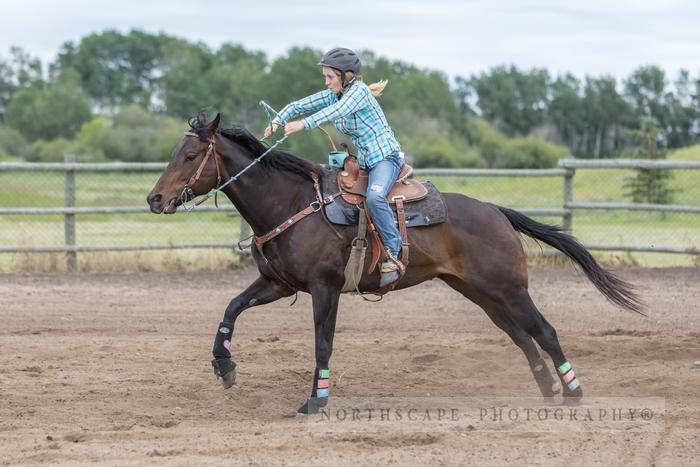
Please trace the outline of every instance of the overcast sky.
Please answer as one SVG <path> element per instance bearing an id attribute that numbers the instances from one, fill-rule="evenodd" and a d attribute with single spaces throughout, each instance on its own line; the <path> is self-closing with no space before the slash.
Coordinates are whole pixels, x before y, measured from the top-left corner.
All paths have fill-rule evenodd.
<path id="1" fill-rule="evenodd" d="M 11 45 L 17 45 L 46 61 L 53 60 L 61 44 L 66 41 L 77 41 L 87 34 L 112 28 L 124 32 L 136 28 L 155 33 L 162 32 L 205 43 L 215 48 L 226 42 L 238 43 L 251 50 L 263 50 L 273 59 L 293 46 L 310 46 L 323 50 L 338 46 L 372 50 L 379 56 L 403 60 L 421 67 L 442 70 L 450 77 L 475 75 L 499 64 L 514 64 L 520 68 L 545 67 L 553 74 L 572 72 L 577 76 L 610 74 L 621 79 L 642 64 L 658 64 L 674 78 L 682 67 L 696 76 L 700 73 L 700 2 L 688 0 L 395 0 L 309 1 L 249 0 L 210 1 L 152 0 L 0 0 L 0 56 L 6 57 Z"/>

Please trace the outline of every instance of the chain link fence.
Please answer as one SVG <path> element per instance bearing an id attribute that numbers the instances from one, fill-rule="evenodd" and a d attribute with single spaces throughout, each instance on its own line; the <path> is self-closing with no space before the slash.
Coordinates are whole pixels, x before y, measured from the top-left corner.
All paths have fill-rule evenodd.
<path id="1" fill-rule="evenodd" d="M 225 197 L 219 197 L 220 208 L 216 209 L 211 202 L 191 213 L 180 210 L 170 217 L 150 214 L 145 200 L 165 165 L 160 163 L 142 164 L 37 164 L 2 163 L 0 169 L 0 271 L 28 271 L 53 269 L 116 270 L 226 267 L 241 261 L 233 246 L 247 234 L 247 227 Z M 588 247 L 626 262 L 648 266 L 696 266 L 700 245 L 700 184 L 696 182 L 700 162 L 642 161 L 593 161 L 567 160 L 557 169 L 540 170 L 424 169 L 415 171 L 416 179 L 430 180 L 443 192 L 457 192 L 485 201 L 518 209 L 539 220 L 565 226 Z M 665 204 L 633 204 L 626 188 L 643 167 L 669 171 L 673 175 L 666 181 L 671 197 Z"/>

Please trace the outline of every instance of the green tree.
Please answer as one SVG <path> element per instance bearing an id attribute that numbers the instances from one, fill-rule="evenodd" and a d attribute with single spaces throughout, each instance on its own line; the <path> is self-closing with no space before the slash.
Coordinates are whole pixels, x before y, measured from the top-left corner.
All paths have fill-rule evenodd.
<path id="1" fill-rule="evenodd" d="M 42 84 L 43 82 L 41 61 L 37 58 L 32 56 L 21 48 L 14 46 L 10 48 L 10 53 L 12 57 L 12 65 L 15 83 L 20 88 Z"/>
<path id="2" fill-rule="evenodd" d="M 527 134 L 536 127 L 544 123 L 548 104 L 548 86 L 550 78 L 548 72 L 543 69 L 534 69 L 526 73 L 521 72 L 513 66 L 507 68 L 502 66 L 493 68 L 488 72 L 473 78 L 469 81 L 477 96 L 477 104 L 480 111 L 480 115 L 488 120 L 497 128 L 509 135 L 523 135 Z"/>
<path id="3" fill-rule="evenodd" d="M 64 155 L 71 154 L 78 156 L 78 161 L 86 161 L 82 156 L 84 153 L 77 142 L 61 137 L 50 140 L 37 140 L 31 144 L 30 152 L 27 159 L 31 161 L 44 162 L 64 162 Z"/>
<path id="4" fill-rule="evenodd" d="M 265 101 L 278 110 L 290 102 L 325 89 L 324 81 L 321 72 L 321 68 L 317 64 L 324 53 L 318 50 L 307 47 L 294 47 L 289 50 L 286 56 L 279 57 L 273 61 L 268 72 L 264 78 L 261 89 L 263 93 Z"/>
<path id="5" fill-rule="evenodd" d="M 626 196 L 636 203 L 668 204 L 672 202 L 675 190 L 670 187 L 674 175 L 667 169 L 636 169 L 636 174 L 626 179 L 624 183 L 624 191 Z M 640 146 L 627 153 L 633 157 L 645 159 L 666 159 L 666 150 L 659 148 L 658 141 L 660 134 L 660 129 L 657 121 L 652 117 L 643 117 L 640 123 L 640 130 L 633 133 Z"/>
<path id="6" fill-rule="evenodd" d="M 676 92 L 669 92 L 664 95 L 664 102 L 668 115 L 668 126 L 666 130 L 667 147 L 671 148 L 675 148 L 687 146 L 693 144 L 697 139 L 697 134 L 700 114 L 700 110 L 694 104 L 694 96 L 692 90 L 692 83 L 689 73 L 685 70 L 681 70 L 674 84 Z"/>
<path id="7" fill-rule="evenodd" d="M 664 71 L 659 66 L 644 66 L 635 70 L 630 77 L 625 80 L 624 87 L 625 96 L 630 100 L 638 116 L 651 116 L 656 120 L 661 132 L 665 130 L 668 124 L 668 110 L 664 102 L 666 93 L 667 83 Z"/>
<path id="8" fill-rule="evenodd" d="M 266 58 L 262 52 L 249 52 L 239 45 L 225 44 L 216 53 L 201 45 L 187 46 L 179 51 L 177 57 L 170 63 L 168 72 L 163 76 L 165 103 L 169 114 L 184 118 L 191 117 L 199 108 L 210 107 L 218 109 L 228 121 L 244 122 L 249 125 L 262 124 L 258 103 L 264 93 L 262 85 L 266 72 Z"/>
<path id="9" fill-rule="evenodd" d="M 76 133 L 83 123 L 91 118 L 90 100 L 72 79 L 67 78 L 41 87 L 35 86 L 27 87 L 18 92 L 9 103 L 6 112 L 6 121 L 7 125 L 18 130 L 29 140 L 45 139 L 49 140 L 59 137 L 70 138 Z"/>
<path id="10" fill-rule="evenodd" d="M 26 157 L 29 153 L 27 143 L 25 139 L 17 130 L 3 126 L 0 126 L 0 153 L 5 155 L 5 159 L 7 156 Z"/>
<path id="11" fill-rule="evenodd" d="M 97 160 L 102 159 L 124 161 L 158 161 L 167 160 L 186 126 L 184 122 L 162 115 L 155 115 L 136 105 L 122 107 L 113 118 L 96 117 L 83 125 L 76 138 L 77 142 L 90 154 Z"/>
<path id="12" fill-rule="evenodd" d="M 205 77 L 214 66 L 216 58 L 213 52 L 203 44 L 194 44 L 180 43 L 170 45 L 168 51 L 168 70 L 164 75 L 162 79 L 164 89 L 163 98 L 168 114 L 182 118 L 189 118 L 201 108 L 214 105 L 214 96 L 211 90 L 210 84 Z"/>
<path id="13" fill-rule="evenodd" d="M 548 121 L 554 124 L 562 141 L 575 153 L 579 152 L 582 141 L 582 136 L 585 125 L 584 103 L 581 94 L 581 82 L 571 74 L 558 77 L 550 86 L 551 99 L 548 110 Z"/>
<path id="14" fill-rule="evenodd" d="M 617 91 L 615 77 L 605 76 L 600 78 L 586 77 L 584 89 L 583 104 L 583 111 L 585 122 L 582 145 L 582 153 L 595 158 L 611 157 L 619 152 L 624 144 L 624 139 L 632 120 L 632 112 L 630 106 Z"/>
<path id="15" fill-rule="evenodd" d="M 97 105 L 112 112 L 116 111 L 117 106 L 135 103 L 148 108 L 158 88 L 159 75 L 163 73 L 163 47 L 173 39 L 164 35 L 155 35 L 132 29 L 127 35 L 114 30 L 107 30 L 103 32 L 89 35 L 81 39 L 79 43 L 67 42 L 62 46 L 56 61 L 52 66 L 52 74 L 57 75 L 68 69 L 72 69 L 77 72 L 82 87 L 91 97 Z"/>
<path id="16" fill-rule="evenodd" d="M 214 104 L 232 120 L 243 123 L 260 121 L 261 117 L 259 102 L 266 93 L 266 89 L 262 87 L 268 64 L 266 55 L 262 52 L 248 51 L 239 45 L 225 44 L 216 53 L 217 61 L 220 65 L 214 74 L 221 86 L 212 89 L 218 94 Z"/>
<path id="17" fill-rule="evenodd" d="M 524 169 L 547 168 L 555 167 L 558 160 L 565 156 L 567 152 L 566 148 L 555 145 L 533 135 L 515 138 L 508 140 L 505 147 L 504 156 L 499 161 L 496 167 L 501 168 L 520 168 Z"/>
<path id="18" fill-rule="evenodd" d="M 493 168 L 501 165 L 501 159 L 505 157 L 507 142 L 507 137 L 491 125 L 487 120 L 480 118 L 474 118 L 470 120 L 470 132 L 486 167 Z"/>
<path id="19" fill-rule="evenodd" d="M 14 82 L 12 69 L 9 63 L 0 58 L 0 121 L 4 121 L 4 115 L 8 104 L 14 95 L 17 89 L 18 88 Z"/>
<path id="20" fill-rule="evenodd" d="M 0 58 L 0 121 L 3 121 L 7 106 L 14 96 L 19 90 L 27 87 L 43 85 L 42 68 L 40 60 L 31 56 L 21 48 L 17 47 L 11 47 L 10 52 L 11 58 L 7 60 Z"/>
<path id="21" fill-rule="evenodd" d="M 483 167 L 484 163 L 476 148 L 471 146 L 461 133 L 453 130 L 440 118 L 424 116 L 408 110 L 388 113 L 387 117 L 392 123 L 396 135 L 409 162 L 418 167 Z"/>

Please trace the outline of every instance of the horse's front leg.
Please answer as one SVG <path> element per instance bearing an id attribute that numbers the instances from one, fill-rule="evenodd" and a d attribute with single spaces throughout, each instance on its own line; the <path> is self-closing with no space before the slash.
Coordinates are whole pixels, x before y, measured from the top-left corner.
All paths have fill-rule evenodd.
<path id="1" fill-rule="evenodd" d="M 272 302 L 280 298 L 292 295 L 294 292 L 279 284 L 260 276 L 245 290 L 231 301 L 225 311 L 223 320 L 218 327 L 213 346 L 213 357 L 212 363 L 216 376 L 222 378 L 224 388 L 229 388 L 235 383 L 236 371 L 235 373 L 236 364 L 232 361 L 230 351 L 235 320 L 241 312 L 251 307 Z"/>
<path id="2" fill-rule="evenodd" d="M 311 291 L 313 307 L 315 331 L 315 353 L 316 365 L 314 373 L 311 395 L 298 410 L 298 414 L 311 414 L 318 413 L 321 408 L 327 406 L 330 389 L 330 377 L 329 362 L 332 352 L 338 306 L 339 302 L 340 291 L 334 288 L 324 287 L 318 287 Z"/>

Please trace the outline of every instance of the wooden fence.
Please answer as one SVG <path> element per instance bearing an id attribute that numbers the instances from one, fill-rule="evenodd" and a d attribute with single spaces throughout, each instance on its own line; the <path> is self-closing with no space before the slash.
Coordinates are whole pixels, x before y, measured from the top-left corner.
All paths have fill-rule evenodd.
<path id="1" fill-rule="evenodd" d="M 165 167 L 166 163 L 79 163 L 68 161 L 64 163 L 0 163 L 0 172 L 63 172 L 65 176 L 64 207 L 29 208 L 25 207 L 0 207 L 0 215 L 62 215 L 64 220 L 64 243 L 60 245 L 36 246 L 0 245 L 0 253 L 35 252 L 63 252 L 67 253 L 68 269 L 76 269 L 78 252 L 103 251 L 155 250 L 186 248 L 233 248 L 235 242 L 207 243 L 187 243 L 108 245 L 79 245 L 76 238 L 76 214 L 89 214 L 149 213 L 147 205 L 112 207 L 76 207 L 76 178 L 80 173 L 93 172 L 113 172 L 126 173 L 161 172 Z M 575 202 L 574 198 L 573 183 L 577 169 L 677 169 L 688 170 L 700 170 L 700 161 L 617 160 L 595 160 L 568 159 L 560 161 L 559 168 L 546 169 L 416 169 L 414 173 L 416 177 L 435 176 L 479 177 L 562 177 L 561 208 L 526 207 L 517 209 L 530 216 L 561 217 L 563 226 L 568 232 L 572 230 L 574 215 L 577 210 L 621 210 L 675 212 L 700 214 L 700 205 L 609 203 Z M 693 247 L 679 247 L 674 245 L 630 246 L 612 244 L 584 245 L 590 250 L 657 252 L 700 255 L 700 249 Z M 233 216 L 240 216 L 233 208 L 202 206 L 194 212 L 226 211 Z M 251 233 L 246 223 L 241 218 L 241 238 L 245 238 Z"/>

